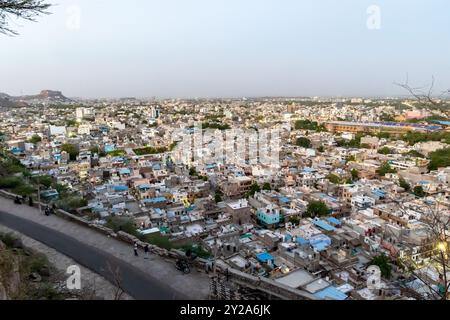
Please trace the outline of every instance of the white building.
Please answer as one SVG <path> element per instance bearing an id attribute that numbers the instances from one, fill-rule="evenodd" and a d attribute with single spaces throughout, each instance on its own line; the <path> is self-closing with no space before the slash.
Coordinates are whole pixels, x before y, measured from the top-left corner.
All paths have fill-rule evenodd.
<path id="1" fill-rule="evenodd" d="M 50 129 L 50 135 L 56 136 L 63 135 L 65 136 L 67 131 L 65 126 L 50 126 L 49 131 Z"/>

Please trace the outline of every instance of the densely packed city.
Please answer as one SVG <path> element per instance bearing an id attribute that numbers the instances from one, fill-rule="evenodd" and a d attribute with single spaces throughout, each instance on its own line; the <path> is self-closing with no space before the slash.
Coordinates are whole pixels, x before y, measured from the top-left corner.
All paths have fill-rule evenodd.
<path id="1" fill-rule="evenodd" d="M 401 318 L 439 311 L 450 298 L 450 41 L 450 1 L 438 0 L 344 0 L 191 0 L 109 1 L 0 0 L 0 319 L 37 317 L 92 317 L 128 319 L 147 317 L 167 319 L 267 319 L 309 317 L 381 318 L 398 313 Z"/>
<path id="2" fill-rule="evenodd" d="M 191 253 L 196 256 L 196 268 L 207 273 L 221 271 L 236 279 L 232 286 L 212 277 L 208 294 L 216 298 L 226 298 L 243 288 L 255 295 L 309 299 L 357 300 L 441 299 L 449 296 L 448 259 L 450 204 L 450 126 L 449 101 L 441 100 L 433 104 L 423 104 L 413 98 L 306 98 L 178 99 L 68 99 L 61 92 L 46 90 L 35 96 L 0 96 L 0 137 L 1 145 L 0 182 L 1 196 L 30 202 L 34 201 L 68 215 L 115 237 L 130 237 L 139 241 L 139 250 L 149 244 L 152 251 L 168 257 L 174 252 Z M 261 136 L 268 131 L 273 143 L 268 148 Z M 271 161 L 261 161 L 263 153 L 272 153 Z M 258 279 L 267 285 L 252 285 L 252 279 Z"/>

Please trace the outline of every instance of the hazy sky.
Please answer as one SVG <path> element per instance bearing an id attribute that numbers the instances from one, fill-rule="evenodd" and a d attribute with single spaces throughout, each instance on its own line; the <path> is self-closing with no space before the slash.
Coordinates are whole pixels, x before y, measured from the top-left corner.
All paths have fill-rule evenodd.
<path id="1" fill-rule="evenodd" d="M 41 17 L 37 23 L 19 22 L 17 29 L 21 35 L 14 37 L 0 36 L 0 91 L 15 95 L 36 93 L 43 89 L 62 90 L 66 96 L 101 97 L 114 97 L 127 96 L 147 97 L 282 96 L 346 96 L 359 95 L 382 96 L 405 93 L 393 85 L 393 81 L 402 81 L 407 73 L 415 85 L 424 85 L 435 75 L 437 85 L 443 89 L 450 88 L 450 0 L 176 0 L 60 0 L 51 10 L 52 15 Z M 367 24 L 368 18 L 374 18 L 370 26 L 377 26 L 376 14 L 368 14 L 367 9 L 372 5 L 378 5 L 381 14 L 380 29 L 370 29 Z"/>

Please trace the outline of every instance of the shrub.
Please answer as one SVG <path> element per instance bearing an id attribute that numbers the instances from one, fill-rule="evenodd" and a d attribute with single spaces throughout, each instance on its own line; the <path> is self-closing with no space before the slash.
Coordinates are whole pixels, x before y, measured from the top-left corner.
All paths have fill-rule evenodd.
<path id="1" fill-rule="evenodd" d="M 446 149 L 437 150 L 437 151 L 431 153 L 430 156 L 430 162 L 428 166 L 429 171 L 430 170 L 436 170 L 441 167 L 445 167 L 450 166 L 450 148 L 446 148 Z"/>
<path id="2" fill-rule="evenodd" d="M 33 186 L 24 184 L 23 185 L 19 185 L 19 186 L 12 189 L 12 192 L 16 194 L 22 195 L 26 195 L 28 196 L 33 194 L 36 190 Z"/>
<path id="3" fill-rule="evenodd" d="M 107 222 L 105 226 L 114 230 L 114 232 L 122 231 L 134 236 L 138 237 L 142 236 L 141 235 L 137 230 L 136 226 L 133 221 L 132 219 L 125 217 L 120 217 L 114 216 L 116 217 L 111 217 L 107 219 Z"/>
<path id="4" fill-rule="evenodd" d="M 311 142 L 308 138 L 302 137 L 298 137 L 296 141 L 296 145 L 304 148 L 310 148 L 311 146 Z"/>
<path id="5" fill-rule="evenodd" d="M 165 236 L 162 235 L 158 233 L 153 233 L 155 234 L 146 235 L 144 239 L 145 241 L 149 243 L 165 249 L 169 250 L 173 248 L 173 244 L 169 241 L 169 237 Z"/>
<path id="6" fill-rule="evenodd" d="M 197 256 L 201 258 L 209 258 L 211 255 L 212 254 L 201 247 L 202 246 L 195 245 L 189 244 L 191 245 L 186 245 L 178 247 L 176 248 L 186 252 L 188 249 Z"/>
<path id="7" fill-rule="evenodd" d="M 415 194 L 416 196 L 421 198 L 425 196 L 425 192 L 422 186 L 415 186 L 413 189 L 414 196 Z"/>
<path id="8" fill-rule="evenodd" d="M 324 202 L 320 201 L 312 201 L 308 203 L 307 210 L 305 216 L 310 217 L 324 216 L 330 214 L 331 210 Z"/>
<path id="9" fill-rule="evenodd" d="M 33 182 L 42 185 L 47 188 L 48 188 L 52 185 L 53 181 L 53 179 L 51 176 L 45 175 L 41 175 L 43 176 L 37 176 L 32 178 Z"/>
<path id="10" fill-rule="evenodd" d="M 7 246 L 5 247 L 11 248 L 13 247 L 15 242 L 18 238 L 14 235 L 12 233 L 8 233 L 4 234 L 0 233 L 0 241 L 4 243 Z"/>
<path id="11" fill-rule="evenodd" d="M 49 262 L 46 256 L 42 254 L 33 254 L 29 259 L 28 270 L 31 274 L 35 272 L 41 274 L 41 272 L 44 268 L 48 268 L 49 266 Z"/>
<path id="12" fill-rule="evenodd" d="M 29 140 L 29 142 L 35 144 L 42 141 L 42 138 L 38 135 L 33 135 Z"/>
<path id="13" fill-rule="evenodd" d="M 69 211 L 77 209 L 83 207 L 87 205 L 87 200 L 79 196 L 73 195 L 57 201 L 57 206 L 62 209 L 66 211 Z"/>
<path id="14" fill-rule="evenodd" d="M 16 188 L 22 185 L 23 184 L 23 180 L 19 177 L 3 177 L 5 178 L 0 178 L 0 189 L 11 189 Z"/>
<path id="15" fill-rule="evenodd" d="M 387 162 L 383 163 L 376 171 L 380 176 L 384 176 L 389 173 L 396 173 L 396 170 L 390 166 L 391 165 Z"/>
<path id="16" fill-rule="evenodd" d="M 370 263 L 371 265 L 375 265 L 379 267 L 381 271 L 382 276 L 386 278 L 390 278 L 391 274 L 391 265 L 389 264 L 389 260 L 387 256 L 383 254 L 380 255 L 375 257 L 374 257 Z"/>

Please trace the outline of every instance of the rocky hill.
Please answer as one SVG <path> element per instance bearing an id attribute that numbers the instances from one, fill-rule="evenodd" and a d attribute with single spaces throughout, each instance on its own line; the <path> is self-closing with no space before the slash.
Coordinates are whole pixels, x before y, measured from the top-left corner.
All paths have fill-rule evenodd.
<path id="1" fill-rule="evenodd" d="M 18 106 L 17 102 L 14 99 L 14 98 L 6 94 L 2 93 L 0 93 L 0 107 L 8 107 L 6 108 L 16 107 Z"/>
<path id="2" fill-rule="evenodd" d="M 39 94 L 35 95 L 13 96 L 4 93 L 0 93 L 0 107 L 8 107 L 6 108 L 27 106 L 28 103 L 35 102 L 42 103 L 46 102 L 55 103 L 60 103 L 71 102 L 72 100 L 64 96 L 61 91 L 49 90 L 42 90 Z"/>
<path id="3" fill-rule="evenodd" d="M 32 100 L 38 100 L 56 102 L 66 102 L 70 101 L 70 99 L 64 96 L 61 91 L 47 90 L 42 90 L 39 94 L 35 95 L 31 95 L 25 96 L 15 97 L 15 100 L 27 101 Z"/>

